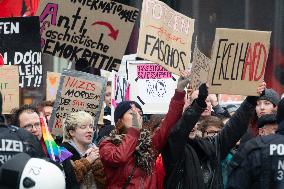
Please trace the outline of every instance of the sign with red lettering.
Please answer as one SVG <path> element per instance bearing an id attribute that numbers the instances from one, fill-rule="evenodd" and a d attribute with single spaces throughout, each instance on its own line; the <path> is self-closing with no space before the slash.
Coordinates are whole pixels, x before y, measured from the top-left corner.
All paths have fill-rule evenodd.
<path id="1" fill-rule="evenodd" d="M 100 113 L 103 101 L 106 88 L 106 78 L 102 77 L 73 70 L 64 70 L 60 78 L 60 82 L 56 97 L 56 99 L 49 125 L 54 135 L 62 135 L 62 129 L 63 119 L 70 113 L 79 111 L 83 110 L 91 114 L 94 118 L 96 125 L 98 122 Z"/>
<path id="2" fill-rule="evenodd" d="M 209 76 L 210 88 L 208 92 L 220 94 L 220 93 L 242 95 L 249 95 L 258 96 L 256 90 L 260 83 L 262 83 L 264 77 L 267 59 L 269 53 L 271 32 L 261 31 L 247 30 L 233 29 L 217 28 L 216 32 L 212 58 L 213 64 L 211 64 Z"/>
<path id="3" fill-rule="evenodd" d="M 90 0 L 86 1 L 78 0 L 41 0 L 37 14 L 40 18 L 41 34 L 41 45 L 43 53 L 67 59 L 72 62 L 77 62 L 79 58 L 85 58 L 92 67 L 110 71 L 114 70 L 118 72 L 122 57 L 124 54 L 134 25 L 139 13 L 138 9 L 118 3 L 114 1 L 102 0 Z"/>
<path id="4" fill-rule="evenodd" d="M 3 113 L 6 114 L 10 114 L 11 110 L 19 107 L 19 75 L 18 66 L 11 66 L 5 65 L 0 67 L 0 90 L 2 94 L 3 104 Z"/>
<path id="5" fill-rule="evenodd" d="M 169 71 L 175 74 L 180 74 L 180 71 L 188 68 L 190 63 L 192 37 L 194 30 L 194 19 L 192 19 L 175 11 L 168 6 L 164 3 L 158 0 L 143 0 L 142 12 L 141 14 L 140 29 L 137 56 L 157 63 L 162 66 Z"/>
<path id="6" fill-rule="evenodd" d="M 130 84 L 130 100 L 135 101 L 140 104 L 143 109 L 143 113 L 148 114 L 162 114 L 167 113 L 169 105 L 171 99 L 174 94 L 177 82 L 178 76 L 173 74 L 172 74 L 159 65 L 152 62 L 146 61 L 129 61 L 128 68 L 128 77 Z"/>

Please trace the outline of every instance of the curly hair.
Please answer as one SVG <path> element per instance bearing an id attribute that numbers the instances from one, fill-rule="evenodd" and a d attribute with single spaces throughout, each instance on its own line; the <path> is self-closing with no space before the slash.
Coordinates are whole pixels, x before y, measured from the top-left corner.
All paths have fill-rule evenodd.
<path id="1" fill-rule="evenodd" d="M 224 127 L 224 124 L 221 119 L 215 116 L 210 116 L 206 118 L 201 121 L 199 127 L 200 131 L 204 134 L 206 130 L 209 126 L 214 126 L 221 129 Z"/>
<path id="2" fill-rule="evenodd" d="M 20 107 L 20 108 L 12 110 L 14 111 L 10 113 L 12 114 L 12 119 L 11 121 L 12 125 L 19 127 L 20 127 L 20 122 L 19 118 L 21 114 L 25 112 L 30 113 L 34 113 L 34 112 L 38 114 L 39 116 L 39 113 L 35 106 L 31 105 L 24 105 Z"/>
<path id="3" fill-rule="evenodd" d="M 78 127 L 82 125 L 86 120 L 90 120 L 93 125 L 94 123 L 94 118 L 88 113 L 84 111 L 77 111 L 79 112 L 74 112 L 68 115 L 65 119 L 63 123 L 63 142 L 66 142 L 71 140 L 72 138 L 69 132 L 69 131 L 74 130 Z"/>

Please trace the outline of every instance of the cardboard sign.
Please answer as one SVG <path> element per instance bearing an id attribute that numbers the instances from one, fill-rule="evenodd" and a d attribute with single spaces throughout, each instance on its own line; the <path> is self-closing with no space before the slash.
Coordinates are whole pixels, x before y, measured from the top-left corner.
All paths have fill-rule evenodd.
<path id="1" fill-rule="evenodd" d="M 46 85 L 46 100 L 52 101 L 56 100 L 56 95 L 59 85 L 60 78 L 61 74 L 60 73 L 52 72 L 47 72 Z"/>
<path id="2" fill-rule="evenodd" d="M 41 54 L 39 24 L 39 17 L 16 17 L 14 18 L 0 18 L 0 64 L 11 65 L 18 65 L 19 73 L 20 77 L 19 84 L 20 87 L 40 87 L 42 83 L 42 71 Z"/>
<path id="3" fill-rule="evenodd" d="M 106 86 L 106 79 L 103 77 L 97 76 L 83 72 L 76 71 L 72 70 L 64 70 L 60 78 L 60 82 L 52 115 L 50 120 L 49 125 L 54 135 L 62 135 L 62 126 L 64 118 L 70 113 L 79 111 L 83 110 L 91 114 L 94 118 L 96 125 L 98 121 L 102 105 L 104 99 L 104 95 Z"/>
<path id="4" fill-rule="evenodd" d="M 139 57 L 158 63 L 169 71 L 176 74 L 180 74 L 180 71 L 187 69 L 190 63 L 192 37 L 194 30 L 194 19 L 191 19 L 175 11 L 168 6 L 164 3 L 160 1 L 156 0 L 144 0 L 142 10 L 141 17 L 139 38 L 137 54 Z"/>
<path id="5" fill-rule="evenodd" d="M 178 77 L 175 75 L 173 75 L 161 66 L 152 62 L 146 61 L 130 61 L 128 67 L 128 76 L 130 84 L 130 100 L 135 101 L 141 105 L 144 114 L 162 114 L 167 113 L 169 104 L 171 99 L 174 94 L 176 87 Z"/>
<path id="6" fill-rule="evenodd" d="M 201 84 L 207 82 L 208 74 L 209 74 L 210 66 L 212 63 L 212 61 L 198 49 L 197 45 L 196 43 L 194 50 L 193 57 L 193 61 L 191 71 L 191 84 L 193 91 L 198 89 Z"/>
<path id="7" fill-rule="evenodd" d="M 40 0 L 40 6 L 37 13 L 40 17 L 42 38 L 41 43 L 42 49 L 44 53 L 70 60 L 71 62 L 75 62 L 81 57 L 86 59 L 92 67 L 109 71 L 114 70 L 118 72 L 121 60 L 124 54 L 135 22 L 139 13 L 137 9 L 113 1 L 101 0 L 82 1 L 80 0 L 69 0 L 65 1 L 59 0 Z"/>
<path id="8" fill-rule="evenodd" d="M 258 96 L 256 89 L 263 80 L 270 46 L 270 38 L 271 32 L 256 31 L 250 30 L 229 29 L 217 28 L 216 31 L 212 60 L 214 62 L 210 68 L 209 81 L 211 86 L 209 92 L 218 94 L 220 93 L 242 95 L 247 95 Z"/>
<path id="9" fill-rule="evenodd" d="M 2 94 L 3 104 L 3 113 L 6 114 L 10 114 L 11 110 L 19 107 L 19 77 L 18 66 L 10 66 L 4 65 L 6 66 L 0 66 L 0 90 Z"/>

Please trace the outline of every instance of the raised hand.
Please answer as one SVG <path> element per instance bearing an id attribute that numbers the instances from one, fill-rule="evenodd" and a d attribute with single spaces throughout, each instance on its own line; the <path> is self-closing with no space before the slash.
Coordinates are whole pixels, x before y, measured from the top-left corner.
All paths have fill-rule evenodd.
<path id="1" fill-rule="evenodd" d="M 187 87 L 187 86 L 190 82 L 189 76 L 190 78 L 190 72 L 186 70 L 180 72 L 180 76 L 178 80 L 177 86 L 177 90 L 182 91 L 184 91 L 185 87 Z"/>

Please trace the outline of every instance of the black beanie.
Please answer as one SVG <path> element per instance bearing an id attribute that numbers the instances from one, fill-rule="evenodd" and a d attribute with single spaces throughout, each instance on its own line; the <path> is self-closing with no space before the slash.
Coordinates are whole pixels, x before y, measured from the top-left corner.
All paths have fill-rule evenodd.
<path id="1" fill-rule="evenodd" d="M 132 108 L 131 105 L 133 104 L 142 111 L 142 108 L 141 107 L 137 102 L 133 101 L 123 101 L 119 103 L 116 108 L 114 112 L 114 120 L 116 124 L 118 120 L 123 117 L 123 116 L 126 112 Z"/>
<path id="2" fill-rule="evenodd" d="M 277 123 L 280 124 L 280 121 L 281 123 L 284 119 L 284 98 L 282 98 L 279 103 L 278 106 L 276 120 L 277 118 Z"/>
<path id="3" fill-rule="evenodd" d="M 266 114 L 262 116 L 257 120 L 257 127 L 260 128 L 264 127 L 264 125 L 269 124 L 276 124 L 276 114 Z"/>
<path id="4" fill-rule="evenodd" d="M 260 100 L 265 100 L 269 101 L 273 104 L 277 106 L 280 100 L 280 97 L 278 93 L 272 89 L 265 89 L 264 95 L 261 96 L 257 99 Z"/>

